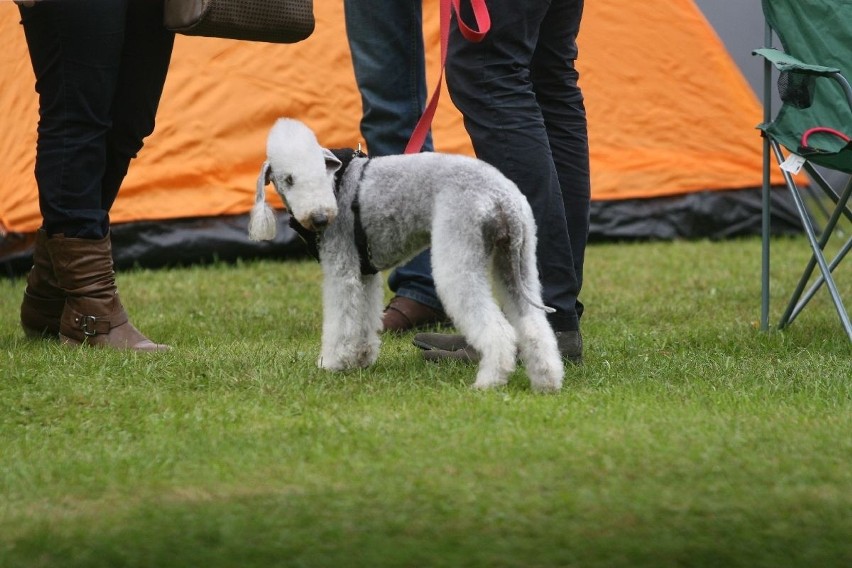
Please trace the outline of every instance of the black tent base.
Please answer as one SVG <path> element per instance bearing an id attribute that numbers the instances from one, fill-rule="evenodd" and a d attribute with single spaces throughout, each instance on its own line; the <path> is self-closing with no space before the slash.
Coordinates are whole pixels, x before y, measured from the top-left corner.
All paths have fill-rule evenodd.
<path id="1" fill-rule="evenodd" d="M 218 262 L 232 262 L 238 259 L 267 258 L 296 258 L 306 254 L 303 244 L 295 232 L 287 225 L 288 215 L 283 213 L 278 215 L 278 228 L 276 238 L 270 241 L 256 242 L 248 240 L 248 215 L 227 216 L 149 221 L 115 224 L 111 227 L 111 238 L 115 267 L 120 270 L 134 267 L 153 268 L 180 266 Z M 0 265 L 6 275 L 13 276 L 27 272 L 31 265 L 35 234 L 9 233 L 0 242 Z"/>
<path id="2" fill-rule="evenodd" d="M 286 213 L 278 215 L 278 233 L 274 241 L 254 242 L 247 238 L 248 215 L 138 222 L 117 224 L 112 227 L 113 252 L 117 270 L 135 267 L 154 268 L 216 262 L 232 262 L 238 259 L 286 259 L 307 257 L 307 252 L 301 240 L 287 224 L 288 219 Z M 732 191 L 708 191 L 663 198 L 610 201 L 593 201 L 590 216 L 590 241 L 698 239 L 719 239 L 759 235 L 761 227 L 761 193 L 758 188 Z M 0 273 L 13 277 L 26 273 L 31 266 L 34 234 L 10 233 L 0 238 Z M 773 235 L 799 234 L 802 229 L 787 191 L 773 191 L 772 230 Z"/>
<path id="3" fill-rule="evenodd" d="M 592 202 L 590 221 L 590 241 L 700 239 L 717 240 L 736 237 L 757 236 L 761 235 L 762 213 L 762 193 L 760 188 L 724 191 L 704 191 L 669 197 Z M 801 234 L 803 230 L 793 200 L 784 186 L 772 189 L 771 214 L 771 233 L 776 236 Z"/>

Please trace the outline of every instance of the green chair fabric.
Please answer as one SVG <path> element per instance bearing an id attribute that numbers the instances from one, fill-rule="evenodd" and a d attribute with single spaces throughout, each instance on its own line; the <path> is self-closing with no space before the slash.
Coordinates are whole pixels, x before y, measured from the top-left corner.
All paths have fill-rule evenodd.
<path id="1" fill-rule="evenodd" d="M 769 301 L 769 252 L 768 207 L 770 198 L 769 163 L 773 155 L 780 166 L 786 159 L 781 147 L 805 159 L 804 168 L 833 207 L 827 214 L 827 221 L 821 231 L 816 228 L 813 217 L 792 175 L 784 170 L 785 180 L 795 202 L 813 253 L 778 327 L 784 327 L 793 321 L 817 291 L 825 284 L 846 333 L 852 343 L 852 326 L 833 275 L 852 246 L 851 237 L 828 259 L 824 252 L 842 220 L 852 221 L 852 212 L 849 207 L 852 180 L 839 191 L 828 183 L 818 168 L 826 168 L 852 175 L 852 91 L 847 78 L 852 77 L 852 0 L 761 0 L 767 25 L 766 46 L 753 52 L 766 60 L 765 70 L 769 79 L 774 68 L 779 79 L 778 85 L 783 104 L 775 117 L 765 114 L 764 122 L 757 127 L 764 133 L 764 245 L 761 328 L 767 328 Z M 765 110 L 770 108 L 771 95 L 767 79 L 764 95 Z M 772 31 L 779 38 L 783 51 L 772 47 Z M 820 273 L 809 289 L 804 291 L 816 267 Z"/>
<path id="2" fill-rule="evenodd" d="M 839 74 L 847 78 L 852 77 L 852 2 L 845 0 L 762 0 L 766 21 L 778 36 L 784 51 L 760 49 L 754 52 L 768 59 L 780 72 L 803 75 L 813 83 L 813 102 L 808 108 L 797 108 L 790 104 L 784 104 L 773 121 L 759 126 L 789 150 L 804 156 L 814 154 L 812 160 L 815 164 L 852 174 L 852 146 L 838 138 L 827 134 L 815 135 L 809 139 L 811 150 L 801 148 L 801 135 L 812 127 L 829 127 L 852 137 L 852 104 L 843 88 L 832 76 Z"/>

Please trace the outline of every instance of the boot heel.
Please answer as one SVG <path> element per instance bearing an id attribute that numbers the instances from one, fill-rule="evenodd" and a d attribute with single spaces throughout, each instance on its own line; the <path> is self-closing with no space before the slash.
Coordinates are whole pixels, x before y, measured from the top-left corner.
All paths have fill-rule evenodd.
<path id="1" fill-rule="evenodd" d="M 55 338 L 59 335 L 60 320 L 65 304 L 65 294 L 59 286 L 47 247 L 47 232 L 43 229 L 39 229 L 36 234 L 35 246 L 33 256 L 33 266 L 27 277 L 27 283 L 20 311 L 20 319 L 22 327 L 27 337 L 32 338 Z"/>

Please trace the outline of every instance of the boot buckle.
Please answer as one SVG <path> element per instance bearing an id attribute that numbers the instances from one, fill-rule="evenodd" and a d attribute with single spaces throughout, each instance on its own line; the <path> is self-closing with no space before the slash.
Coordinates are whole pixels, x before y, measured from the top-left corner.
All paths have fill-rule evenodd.
<path id="1" fill-rule="evenodd" d="M 90 337 L 97 335 L 96 325 L 97 319 L 95 316 L 88 315 L 82 316 L 82 320 L 80 326 L 85 336 Z"/>

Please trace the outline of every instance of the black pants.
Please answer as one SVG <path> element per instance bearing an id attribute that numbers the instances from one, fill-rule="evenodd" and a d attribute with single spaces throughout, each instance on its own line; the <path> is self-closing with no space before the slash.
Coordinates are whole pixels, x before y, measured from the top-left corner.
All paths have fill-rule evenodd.
<path id="1" fill-rule="evenodd" d="M 65 0 L 53 2 L 37 2 L 34 6 L 19 8 L 36 80 L 36 90 L 39 96 L 39 117 L 35 172 L 44 227 L 49 235 L 62 233 L 70 237 L 103 239 L 109 229 L 109 214 L 131 161 L 142 147 L 144 138 L 153 132 L 156 113 L 170 60 L 174 37 L 162 25 L 162 2 L 154 0 Z"/>
<path id="2" fill-rule="evenodd" d="M 450 35 L 446 74 L 450 96 L 461 112 L 477 156 L 496 167 L 517 184 L 531 204 L 538 228 L 538 260 L 545 303 L 558 311 L 548 316 L 555 330 L 577 330 L 584 306 L 577 299 L 582 283 L 584 257 L 588 233 L 590 200 L 589 160 L 586 114 L 574 62 L 577 56 L 576 40 L 583 10 L 583 0 L 487 0 L 492 23 L 490 32 L 482 43 L 472 43 L 462 37 L 455 19 Z M 471 12 L 462 10 L 462 18 L 470 27 L 475 23 Z"/>

